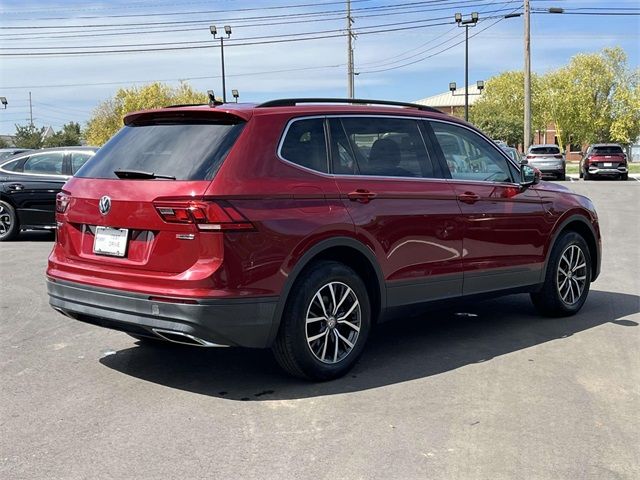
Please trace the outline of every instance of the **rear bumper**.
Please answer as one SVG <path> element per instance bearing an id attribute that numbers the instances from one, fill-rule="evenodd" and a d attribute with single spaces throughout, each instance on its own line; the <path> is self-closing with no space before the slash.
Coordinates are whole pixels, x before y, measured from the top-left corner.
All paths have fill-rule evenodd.
<path id="1" fill-rule="evenodd" d="M 589 167 L 588 170 L 589 175 L 603 175 L 610 176 L 621 175 L 629 172 L 626 167 L 608 168 Z"/>
<path id="2" fill-rule="evenodd" d="M 150 295 L 100 288 L 78 283 L 48 278 L 47 283 L 50 304 L 53 308 L 70 317 L 84 322 L 137 335 L 157 337 L 154 331 L 175 332 L 202 340 L 207 344 L 261 348 L 268 346 L 269 339 L 278 298 L 272 297 L 225 299 L 201 299 L 195 304 L 165 301 L 150 300 Z"/>

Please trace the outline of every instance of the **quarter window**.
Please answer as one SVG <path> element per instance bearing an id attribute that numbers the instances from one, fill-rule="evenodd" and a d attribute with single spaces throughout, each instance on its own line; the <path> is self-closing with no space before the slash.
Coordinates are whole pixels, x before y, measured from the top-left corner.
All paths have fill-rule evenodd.
<path id="1" fill-rule="evenodd" d="M 468 129 L 447 123 L 437 122 L 430 122 L 453 179 L 498 182 L 511 182 L 512 178 L 507 159 L 503 156 L 483 138 Z"/>
<path id="2" fill-rule="evenodd" d="M 377 176 L 432 178 L 438 176 L 429 157 L 416 120 L 380 117 L 345 117 L 331 119 L 333 167 L 336 174 L 355 174 Z"/>
<path id="3" fill-rule="evenodd" d="M 328 173 L 328 166 L 326 145 L 324 129 L 324 118 L 309 119 L 297 120 L 291 123 L 287 131 L 281 147 L 280 153 L 283 158 L 288 161 L 304 167 L 324 173 Z"/>
<path id="4" fill-rule="evenodd" d="M 51 152 L 32 156 L 24 163 L 23 172 L 37 174 L 62 175 L 63 157 L 63 153 L 57 152 Z"/>

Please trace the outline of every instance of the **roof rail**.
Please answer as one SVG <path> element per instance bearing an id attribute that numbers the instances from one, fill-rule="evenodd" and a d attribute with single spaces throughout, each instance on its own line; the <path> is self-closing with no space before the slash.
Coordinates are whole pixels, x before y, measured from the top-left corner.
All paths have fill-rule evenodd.
<path id="1" fill-rule="evenodd" d="M 442 113 L 441 111 L 429 106 L 404 102 L 379 100 L 365 99 L 333 98 L 292 98 L 290 99 L 280 99 L 268 101 L 257 105 L 257 108 L 273 107 L 290 106 L 294 106 L 301 103 L 338 103 L 358 105 L 383 105 L 404 107 L 437 113 Z"/>

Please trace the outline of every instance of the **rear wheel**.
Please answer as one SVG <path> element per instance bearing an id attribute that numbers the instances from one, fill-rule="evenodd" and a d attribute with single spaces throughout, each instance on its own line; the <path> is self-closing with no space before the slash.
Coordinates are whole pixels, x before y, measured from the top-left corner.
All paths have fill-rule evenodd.
<path id="1" fill-rule="evenodd" d="M 350 370 L 362 352 L 371 327 L 371 309 L 366 288 L 362 280 L 355 271 L 341 263 L 333 261 L 322 261 L 312 265 L 290 292 L 278 335 L 272 349 L 279 365 L 292 375 L 313 380 L 328 380 L 340 377 Z"/>
<path id="2" fill-rule="evenodd" d="M 564 172 L 558 176 L 558 179 L 561 181 L 565 181 L 566 179 L 566 173 Z"/>
<path id="3" fill-rule="evenodd" d="M 621 180 L 626 181 L 628 180 L 628 172 L 623 174 L 620 177 Z"/>
<path id="4" fill-rule="evenodd" d="M 586 181 L 591 179 L 592 178 L 590 174 L 585 169 L 584 174 L 584 180 Z"/>
<path id="5" fill-rule="evenodd" d="M 19 233 L 20 230 L 19 223 L 15 210 L 10 204 L 4 201 L 0 201 L 0 241 L 6 241 L 15 239 Z"/>
<path id="6" fill-rule="evenodd" d="M 549 316 L 569 316 L 578 312 L 586 300 L 590 288 L 591 272 L 591 260 L 588 247 L 583 237 L 575 232 L 567 232 L 558 239 L 551 253 L 544 283 L 540 291 L 531 294 L 532 301 L 540 313 Z"/>

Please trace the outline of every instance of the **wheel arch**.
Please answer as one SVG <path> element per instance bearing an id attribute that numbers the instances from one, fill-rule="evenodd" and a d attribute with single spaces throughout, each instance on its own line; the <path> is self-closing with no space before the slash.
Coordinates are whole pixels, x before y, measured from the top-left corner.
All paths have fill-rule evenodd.
<path id="1" fill-rule="evenodd" d="M 374 323 L 386 307 L 386 291 L 384 277 L 373 252 L 361 242 L 349 237 L 335 237 L 317 243 L 306 252 L 296 264 L 290 273 L 281 293 L 275 312 L 269 337 L 268 344 L 272 343 L 278 332 L 288 297 L 294 285 L 307 268 L 314 262 L 320 260 L 334 260 L 345 264 L 357 272 L 361 277 L 367 289 L 372 305 Z"/>
<path id="2" fill-rule="evenodd" d="M 581 235 L 585 240 L 589 249 L 589 253 L 591 258 L 591 281 L 594 281 L 598 276 L 600 272 L 601 256 L 599 245 L 599 237 L 596 231 L 587 218 L 582 215 L 575 214 L 562 221 L 556 230 L 549 245 L 546 257 L 544 270 L 543 272 L 546 276 L 546 272 L 553 248 L 560 236 L 567 232 L 572 231 Z"/>

